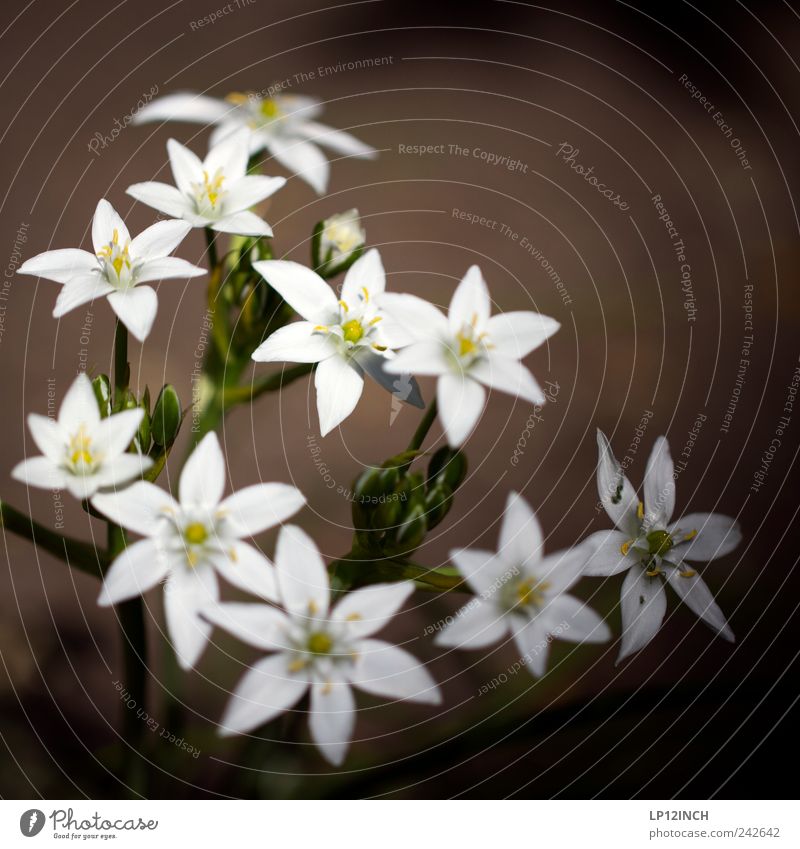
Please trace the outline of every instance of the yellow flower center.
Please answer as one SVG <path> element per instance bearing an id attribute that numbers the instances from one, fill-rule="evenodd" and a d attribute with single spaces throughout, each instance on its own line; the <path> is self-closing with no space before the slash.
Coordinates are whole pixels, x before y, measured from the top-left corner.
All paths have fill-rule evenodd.
<path id="1" fill-rule="evenodd" d="M 541 607 L 545 599 L 545 592 L 549 586 L 549 582 L 536 582 L 529 580 L 524 580 L 517 585 L 516 590 L 517 603 L 522 606 L 530 606 Z"/>
<path id="2" fill-rule="evenodd" d="M 261 101 L 259 109 L 263 116 L 268 119 L 274 119 L 281 116 L 282 112 L 275 100 L 271 99 L 266 99 Z"/>
<path id="3" fill-rule="evenodd" d="M 201 545 L 208 539 L 208 533 L 205 525 L 199 522 L 193 522 L 186 526 L 184 530 L 184 537 L 187 543 L 191 545 Z"/>
<path id="4" fill-rule="evenodd" d="M 356 319 L 352 319 L 342 324 L 343 337 L 345 341 L 354 344 L 358 342 L 364 335 L 364 329 L 360 321 Z"/>
<path id="5" fill-rule="evenodd" d="M 93 466 L 95 462 L 95 458 L 91 451 L 91 438 L 87 435 L 82 425 L 77 432 L 70 438 L 69 447 L 69 462 L 73 467 L 83 469 Z"/>
<path id="6" fill-rule="evenodd" d="M 118 278 L 121 277 L 123 269 L 131 270 L 131 262 L 129 252 L 129 241 L 124 247 L 120 247 L 118 230 L 115 228 L 113 232 L 112 240 L 98 252 L 97 256 L 110 264 L 114 270 Z"/>
<path id="7" fill-rule="evenodd" d="M 673 541 L 669 533 L 663 530 L 654 530 L 647 534 L 646 538 L 650 555 L 654 556 L 664 557 L 673 546 Z"/>
<path id="8" fill-rule="evenodd" d="M 459 357 L 464 357 L 474 353 L 477 349 L 477 345 L 475 341 L 471 336 L 464 333 L 459 333 L 456 337 L 459 347 Z"/>
<path id="9" fill-rule="evenodd" d="M 308 651 L 314 654 L 328 654 L 333 646 L 333 642 L 330 636 L 323 632 L 316 632 L 309 636 L 307 644 Z"/>
<path id="10" fill-rule="evenodd" d="M 222 192 L 222 185 L 225 178 L 220 168 L 215 173 L 212 179 L 210 179 L 207 171 L 203 170 L 203 189 L 212 207 L 215 208 L 220 196 Z"/>

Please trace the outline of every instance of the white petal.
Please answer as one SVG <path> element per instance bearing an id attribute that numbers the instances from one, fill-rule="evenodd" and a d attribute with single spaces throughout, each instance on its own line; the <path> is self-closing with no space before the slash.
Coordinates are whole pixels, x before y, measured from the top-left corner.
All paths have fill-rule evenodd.
<path id="1" fill-rule="evenodd" d="M 445 347 L 441 341 L 437 339 L 416 342 L 398 352 L 397 356 L 387 362 L 384 367 L 387 372 L 395 374 L 410 374 L 436 376 L 448 374 L 451 367 L 447 357 Z"/>
<path id="2" fill-rule="evenodd" d="M 613 530 L 605 530 L 596 532 L 588 537 L 583 544 L 588 549 L 589 554 L 583 569 L 583 574 L 587 576 L 609 576 L 617 574 L 637 565 L 639 559 L 634 553 L 622 554 L 621 548 L 626 542 L 630 542 L 630 538 L 624 532 Z"/>
<path id="3" fill-rule="evenodd" d="M 351 688 L 346 682 L 317 682 L 312 685 L 311 694 L 311 713 L 309 722 L 312 739 L 324 757 L 335 766 L 339 766 L 344 760 L 352 737 L 355 720 L 355 704 Z"/>
<path id="4" fill-rule="evenodd" d="M 76 249 L 61 249 L 46 252 L 36 255 L 22 264 L 17 271 L 18 274 L 31 275 L 41 277 L 61 283 L 65 283 L 76 277 L 83 277 L 99 268 L 97 257 L 87 251 Z"/>
<path id="5" fill-rule="evenodd" d="M 645 472 L 644 485 L 644 500 L 646 519 L 651 523 L 663 528 L 670 521 L 674 509 L 675 497 L 674 467 L 666 438 L 662 436 L 657 439 L 649 456 Z"/>
<path id="6" fill-rule="evenodd" d="M 686 536 L 695 530 L 697 534 L 690 541 L 676 545 L 670 553 L 670 558 L 674 557 L 683 560 L 708 561 L 725 556 L 735 549 L 741 541 L 742 533 L 738 522 L 733 518 L 719 514 L 693 513 L 684 516 L 672 526 L 671 532 L 679 531 Z"/>
<path id="7" fill-rule="evenodd" d="M 511 579 L 520 574 L 519 564 L 510 563 L 494 553 L 478 549 L 463 548 L 450 550 L 449 556 L 465 580 L 472 588 L 476 594 L 486 598 L 491 598 Z"/>
<path id="8" fill-rule="evenodd" d="M 66 488 L 69 474 L 57 466 L 47 457 L 32 457 L 21 462 L 14 467 L 11 473 L 12 478 L 33 487 L 53 490 Z"/>
<path id="9" fill-rule="evenodd" d="M 685 604 L 704 622 L 728 641 L 733 642 L 735 637 L 725 617 L 702 578 L 692 570 L 686 571 L 686 576 L 682 575 L 680 568 L 670 568 L 665 570 L 668 582 Z"/>
<path id="10" fill-rule="evenodd" d="M 143 472 L 153 465 L 153 460 L 145 455 L 128 453 L 123 453 L 109 459 L 105 459 L 95 474 L 98 489 L 117 488 L 141 476 Z"/>
<path id="11" fill-rule="evenodd" d="M 130 239 L 130 235 L 126 226 L 121 218 L 107 200 L 101 199 L 97 205 L 92 224 L 92 240 L 96 255 L 113 240 L 115 230 L 119 244 L 123 248 Z"/>
<path id="12" fill-rule="evenodd" d="M 52 418 L 38 414 L 30 413 L 27 419 L 29 429 L 36 445 L 42 453 L 53 462 L 58 464 L 63 461 L 67 444 L 68 434 L 65 434 L 60 425 Z"/>
<path id="13" fill-rule="evenodd" d="M 288 666 L 289 662 L 286 655 L 279 654 L 258 661 L 245 674 L 237 685 L 220 722 L 220 734 L 227 736 L 246 733 L 267 722 L 294 705 L 309 687 L 305 678 L 289 671 Z"/>
<path id="14" fill-rule="evenodd" d="M 353 412 L 361 396 L 363 389 L 363 378 L 341 356 L 333 356 L 319 363 L 315 371 L 315 382 L 317 405 L 320 424 L 320 432 L 323 437 L 339 425 Z"/>
<path id="15" fill-rule="evenodd" d="M 253 268 L 277 291 L 290 307 L 302 317 L 314 323 L 328 324 L 337 309 L 337 299 L 332 289 L 319 275 L 299 263 L 280 260 L 267 260 L 253 263 Z"/>
<path id="16" fill-rule="evenodd" d="M 270 177 L 262 175 L 250 175 L 241 178 L 230 187 L 224 199 L 226 214 L 247 209 L 269 197 L 285 185 L 286 180 L 282 177 Z"/>
<path id="17" fill-rule="evenodd" d="M 277 601 L 279 597 L 275 569 L 269 560 L 258 550 L 247 543 L 237 541 L 226 545 L 226 552 L 213 555 L 214 566 L 226 581 L 236 587 L 270 601 Z"/>
<path id="18" fill-rule="evenodd" d="M 493 316 L 488 320 L 487 329 L 490 340 L 497 354 L 514 359 L 522 359 L 538 347 L 559 330 L 560 324 L 554 319 L 531 311 L 514 311 Z"/>
<path id="19" fill-rule="evenodd" d="M 167 142 L 167 148 L 171 169 L 176 186 L 183 195 L 192 196 L 196 189 L 196 184 L 203 182 L 203 162 L 188 148 L 171 138 Z M 209 176 L 214 177 L 212 172 Z"/>
<path id="20" fill-rule="evenodd" d="M 216 434 L 212 431 L 206 435 L 194 449 L 187 460 L 181 473 L 179 484 L 179 500 L 183 507 L 194 507 L 215 508 L 221 500 L 224 492 L 226 480 L 225 460 Z"/>
<path id="21" fill-rule="evenodd" d="M 491 302 L 487 286 L 478 266 L 472 265 L 456 289 L 449 305 L 448 319 L 451 333 L 455 334 L 461 331 L 465 325 L 472 325 L 483 330 L 489 317 L 491 309 Z"/>
<path id="22" fill-rule="evenodd" d="M 147 285 L 113 293 L 108 296 L 109 304 L 122 322 L 139 342 L 143 342 L 149 334 L 156 316 L 158 304 L 156 292 Z"/>
<path id="23" fill-rule="evenodd" d="M 96 473 L 76 474 L 69 474 L 65 475 L 64 486 L 73 497 L 81 501 L 85 500 L 92 497 L 97 492 L 100 487 L 99 475 Z"/>
<path id="24" fill-rule="evenodd" d="M 346 132 L 339 130 L 311 121 L 303 121 L 297 128 L 297 132 L 300 133 L 310 141 L 341 154 L 361 158 L 374 158 L 378 153 L 376 149 L 362 142 L 354 136 Z"/>
<path id="25" fill-rule="evenodd" d="M 366 637 L 384 628 L 414 591 L 414 585 L 410 581 L 391 584 L 377 584 L 348 593 L 334 608 L 331 614 L 332 621 L 347 623 L 348 635 L 354 637 Z"/>
<path id="26" fill-rule="evenodd" d="M 157 222 L 144 230 L 132 240 L 130 248 L 131 254 L 138 259 L 149 260 L 167 257 L 185 238 L 192 228 L 186 221 L 178 220 L 165 220 Z"/>
<path id="27" fill-rule="evenodd" d="M 564 640 L 577 643 L 600 643 L 608 641 L 612 635 L 609 627 L 598 614 L 583 602 L 569 595 L 563 594 L 551 600 L 548 604 L 546 610 L 549 633 Z"/>
<path id="28" fill-rule="evenodd" d="M 386 280 L 385 273 L 379 251 L 373 248 L 369 250 L 356 261 L 347 272 L 342 286 L 341 297 L 348 305 L 352 306 L 364 298 L 364 289 L 368 292 L 369 298 L 374 298 L 384 293 Z"/>
<path id="29" fill-rule="evenodd" d="M 392 699 L 409 700 L 429 704 L 438 704 L 442 701 L 437 685 L 422 663 L 406 651 L 382 641 L 366 639 L 356 644 L 358 655 L 356 666 L 352 673 L 351 682 L 360 689 L 372 694 Z"/>
<path id="30" fill-rule="evenodd" d="M 280 594 L 285 609 L 290 613 L 300 617 L 326 617 L 330 601 L 329 577 L 320 553 L 312 539 L 298 527 L 289 525 L 283 527 L 279 534 L 276 549 L 276 563 Z"/>
<path id="31" fill-rule="evenodd" d="M 631 654 L 637 652 L 649 643 L 660 629 L 666 610 L 666 596 L 660 578 L 647 576 L 644 568 L 636 567 L 629 570 L 623 582 L 620 600 L 623 632 L 618 663 Z"/>
<path id="32" fill-rule="evenodd" d="M 266 483 L 246 487 L 233 494 L 220 503 L 219 512 L 225 516 L 227 526 L 233 535 L 240 537 L 251 536 L 282 523 L 305 505 L 306 499 L 296 487 L 281 483 Z"/>
<path id="33" fill-rule="evenodd" d="M 386 367 L 390 361 L 384 356 L 366 349 L 357 355 L 358 365 L 379 385 L 388 391 L 399 400 L 420 408 L 425 406 L 418 383 L 410 374 L 390 372 Z"/>
<path id="34" fill-rule="evenodd" d="M 540 615 L 523 623 L 515 630 L 514 641 L 521 655 L 520 659 L 533 675 L 537 677 L 543 676 L 546 671 L 550 640 L 546 624 L 546 619 Z"/>
<path id="35" fill-rule="evenodd" d="M 437 387 L 438 413 L 451 447 L 456 448 L 462 445 L 475 427 L 483 411 L 486 396 L 483 387 L 475 381 L 463 376 L 452 374 L 446 374 L 439 377 Z"/>
<path id="36" fill-rule="evenodd" d="M 252 354 L 252 360 L 259 362 L 296 362 L 315 363 L 333 356 L 338 349 L 328 334 L 314 332 L 315 324 L 307 321 L 298 321 L 280 328 L 272 333 Z"/>
<path id="37" fill-rule="evenodd" d="M 584 573 L 585 566 L 591 550 L 583 544 L 577 546 L 559 551 L 545 557 L 539 563 L 527 564 L 523 567 L 525 573 L 544 581 L 548 584 L 547 596 L 551 598 L 567 590 L 575 584 Z"/>
<path id="38" fill-rule="evenodd" d="M 599 498 L 608 516 L 621 531 L 630 536 L 637 536 L 639 525 L 637 514 L 639 500 L 635 490 L 625 475 L 612 450 L 606 435 L 598 429 L 597 434 L 598 453 L 597 484 Z"/>
<path id="39" fill-rule="evenodd" d="M 206 274 L 205 269 L 200 268 L 185 260 L 175 257 L 166 257 L 147 261 L 138 272 L 136 278 L 137 284 L 154 281 L 177 278 L 192 278 Z"/>
<path id="40" fill-rule="evenodd" d="M 198 616 L 201 610 L 210 606 L 217 602 L 219 595 L 218 582 L 214 571 L 210 566 L 201 565 L 194 569 L 181 565 L 169 574 L 164 590 L 164 599 L 167 627 L 180 666 L 184 669 L 189 669 L 196 665 L 205 647 L 213 627 Z"/>
<path id="41" fill-rule="evenodd" d="M 77 307 L 105 296 L 116 290 L 96 269 L 90 273 L 75 277 L 65 284 L 58 294 L 53 312 L 53 318 L 60 318 Z"/>
<path id="42" fill-rule="evenodd" d="M 167 492 L 147 481 L 139 481 L 117 492 L 105 494 L 97 494 L 92 499 L 92 506 L 115 523 L 144 536 L 154 536 L 157 531 L 158 521 L 166 515 L 178 514 L 179 506 Z"/>
<path id="43" fill-rule="evenodd" d="M 425 300 L 413 295 L 387 292 L 380 296 L 380 304 L 382 309 L 390 315 L 417 340 L 423 341 L 443 339 L 448 333 L 448 321 L 444 314 L 437 307 Z"/>
<path id="44" fill-rule="evenodd" d="M 496 605 L 474 598 L 452 617 L 447 618 L 447 625 L 435 640 L 436 645 L 462 649 L 479 649 L 495 643 L 504 637 L 508 630 L 508 623 Z"/>
<path id="45" fill-rule="evenodd" d="M 255 213 L 248 211 L 239 211 L 225 216 L 213 222 L 209 222 L 209 226 L 215 231 L 238 235 L 271 237 L 273 232 L 270 226 Z"/>
<path id="46" fill-rule="evenodd" d="M 168 565 L 160 556 L 155 542 L 148 538 L 129 545 L 117 556 L 104 577 L 103 584 L 98 600 L 99 606 L 109 606 L 142 595 L 162 580 L 167 575 Z"/>
<path id="47" fill-rule="evenodd" d="M 231 183 L 238 182 L 246 173 L 249 155 L 251 130 L 245 126 L 238 129 L 223 140 L 211 147 L 202 165 L 211 178 L 219 169 Z"/>
<path id="48" fill-rule="evenodd" d="M 508 497 L 501 525 L 498 552 L 506 562 L 521 564 L 533 560 L 541 560 L 543 552 L 544 540 L 540 524 L 534 512 L 522 496 L 515 492 L 511 492 Z"/>
<path id="49" fill-rule="evenodd" d="M 116 413 L 97 423 L 92 430 L 91 436 L 93 448 L 112 458 L 116 455 L 126 451 L 138 429 L 144 415 L 144 410 L 140 408 L 126 410 Z"/>
<path id="50" fill-rule="evenodd" d="M 516 360 L 491 353 L 487 358 L 476 361 L 469 369 L 469 375 L 492 389 L 517 396 L 533 404 L 540 405 L 545 403 L 545 395 L 538 383 L 530 372 L 523 364 Z"/>
<path id="51" fill-rule="evenodd" d="M 137 200 L 165 214 L 179 218 L 186 218 L 191 221 L 187 216 L 194 214 L 194 207 L 190 200 L 175 187 L 168 184 L 153 181 L 134 184 L 128 187 L 126 193 Z"/>
<path id="52" fill-rule="evenodd" d="M 274 137 L 270 139 L 268 148 L 273 157 L 286 168 L 309 184 L 319 194 L 323 194 L 327 186 L 329 174 L 329 164 L 326 158 L 316 146 L 309 142 L 295 138 L 284 139 L 279 137 Z"/>
<path id="53" fill-rule="evenodd" d="M 288 618 L 278 609 L 264 604 L 235 602 L 212 605 L 202 611 L 202 617 L 235 636 L 239 640 L 262 650 L 269 651 L 288 649 L 287 635 L 290 624 Z"/>
<path id="54" fill-rule="evenodd" d="M 100 421 L 100 413 L 91 381 L 85 373 L 81 373 L 74 380 L 66 394 L 59 409 L 58 422 L 63 431 L 70 435 L 74 434 L 82 424 L 91 428 Z"/>
<path id="55" fill-rule="evenodd" d="M 195 122 L 204 124 L 217 122 L 230 113 L 232 109 L 231 105 L 223 100 L 188 92 L 179 92 L 158 98 L 147 104 L 136 112 L 133 119 L 133 124 L 141 124 L 147 122 L 174 120 Z"/>

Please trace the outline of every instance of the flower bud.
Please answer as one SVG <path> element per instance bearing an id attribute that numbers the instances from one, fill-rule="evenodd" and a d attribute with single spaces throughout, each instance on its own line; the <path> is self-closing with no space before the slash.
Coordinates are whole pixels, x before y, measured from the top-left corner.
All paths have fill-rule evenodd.
<path id="1" fill-rule="evenodd" d="M 329 278 L 347 270 L 363 253 L 366 235 L 360 221 L 358 210 L 353 209 L 334 215 L 317 224 L 312 235 L 312 265 L 321 276 Z"/>
<path id="2" fill-rule="evenodd" d="M 427 532 L 428 526 L 423 505 L 415 505 L 408 512 L 404 520 L 398 528 L 395 540 L 395 548 L 398 553 L 409 554 L 422 543 Z"/>
<path id="3" fill-rule="evenodd" d="M 166 383 L 162 389 L 159 395 L 154 408 L 151 423 L 151 433 L 153 441 L 159 446 L 168 447 L 173 443 L 179 431 L 181 423 L 181 410 L 179 398 L 173 386 Z"/>
<path id="4" fill-rule="evenodd" d="M 378 467 L 367 467 L 359 476 L 356 480 L 353 487 L 354 497 L 354 503 L 365 504 L 371 499 L 378 496 L 381 492 L 381 475 L 384 470 Z"/>
<path id="5" fill-rule="evenodd" d="M 435 486 L 428 491 L 425 500 L 425 509 L 429 528 L 433 528 L 443 520 L 451 508 L 453 500 L 453 491 L 447 484 L 443 483 Z"/>
<path id="6" fill-rule="evenodd" d="M 107 375 L 102 374 L 92 380 L 92 385 L 100 413 L 102 419 L 109 416 L 111 412 L 111 390 L 110 381 Z"/>
<path id="7" fill-rule="evenodd" d="M 143 415 L 137 435 L 141 451 L 145 453 L 149 450 L 151 439 L 150 399 L 149 387 L 146 387 L 143 395 L 140 401 L 139 405 L 143 410 Z"/>
<path id="8" fill-rule="evenodd" d="M 437 451 L 431 459 L 428 469 L 428 478 L 430 487 L 436 484 L 445 484 L 454 492 L 463 482 L 467 473 L 467 460 L 465 455 L 459 450 L 445 446 Z"/>

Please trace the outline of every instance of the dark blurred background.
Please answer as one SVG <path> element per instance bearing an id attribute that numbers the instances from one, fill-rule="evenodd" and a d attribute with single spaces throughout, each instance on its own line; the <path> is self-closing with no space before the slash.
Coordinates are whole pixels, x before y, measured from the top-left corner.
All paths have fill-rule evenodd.
<path id="1" fill-rule="evenodd" d="M 271 200 L 276 252 L 307 262 L 310 228 L 325 215 L 357 206 L 388 271 L 389 285 L 445 304 L 469 264 L 480 263 L 498 310 L 535 309 L 558 318 L 563 329 L 527 361 L 537 376 L 558 386 L 555 399 L 532 421 L 527 405 L 495 394 L 467 448 L 471 473 L 450 514 L 415 559 L 438 566 L 453 546 L 494 546 L 507 491 L 521 489 L 539 513 L 551 552 L 609 524 L 595 509 L 595 428 L 605 429 L 637 486 L 654 437 L 666 432 L 676 458 L 688 450 L 678 481 L 678 508 L 738 515 L 745 534 L 739 550 L 702 571 L 739 639 L 731 647 L 672 599 L 658 638 L 628 663 L 615 668 L 618 645 L 581 648 L 555 643 L 550 673 L 537 683 L 523 671 L 480 695 L 517 657 L 511 646 L 475 653 L 438 651 L 423 632 L 459 602 L 419 592 L 388 634 L 427 661 L 447 696 L 439 711 L 360 697 L 355 743 L 343 769 L 331 772 L 307 741 L 303 716 L 297 741 L 215 740 L 213 723 L 252 654 L 219 632 L 196 672 L 179 680 L 188 721 L 183 738 L 202 754 L 160 751 L 152 793 L 164 796 L 502 796 L 781 797 L 794 792 L 776 766 L 791 761 L 797 729 L 797 460 L 800 405 L 778 435 L 788 389 L 798 365 L 798 6 L 792 3 L 433 3 L 370 0 L 333 6 L 301 0 L 238 0 L 214 25 L 195 25 L 224 2 L 36 1 L 2 4 L 2 277 L 0 355 L 2 497 L 51 527 L 59 519 L 51 495 L 11 482 L 7 472 L 32 449 L 24 413 L 47 410 L 49 390 L 59 402 L 77 369 L 108 372 L 114 321 L 106 303 L 78 309 L 59 323 L 50 318 L 58 285 L 12 274 L 21 261 L 48 248 L 90 245 L 88 229 L 98 197 L 108 197 L 136 233 L 156 216 L 124 195 L 128 184 L 154 178 L 168 180 L 164 142 L 173 135 L 203 154 L 208 132 L 193 125 L 127 127 L 95 154 L 88 143 L 111 133 L 147 92 L 260 90 L 279 80 L 325 102 L 324 121 L 352 132 L 382 151 L 377 161 L 334 161 L 329 194 L 319 199 L 296 177 Z M 116 797 L 126 793 L 113 771 L 125 753 L 118 740 L 120 647 L 114 612 L 96 607 L 97 583 L 6 533 L 0 593 L 0 794 L 5 797 Z M 331 559 L 350 548 L 350 504 L 340 492 L 363 466 L 403 449 L 420 416 L 408 407 L 391 422 L 391 399 L 373 385 L 342 429 L 320 442 L 311 385 L 305 380 L 230 415 L 222 432 L 232 485 L 292 479 L 311 504 L 298 518 Z M 140 388 L 173 382 L 187 402 L 205 307 L 203 280 L 162 284 L 156 326 L 145 346 L 131 345 L 133 381 Z M 160 596 L 148 594 L 154 655 L 149 710 L 162 724 L 165 682 L 159 661 Z M 577 589 L 619 629 L 619 579 L 586 579 Z M 565 143 L 626 206 L 613 205 L 558 155 Z M 63 517 L 72 536 L 102 539 L 103 527 L 67 501 Z M 683 242 L 691 280 L 686 282 L 653 196 L 659 195 Z M 740 366 L 750 285 L 754 336 L 747 368 Z M 194 230 L 178 254 L 203 263 L 203 235 Z M 471 154 L 478 150 L 520 162 L 513 171 Z M 446 153 L 415 156 L 402 146 L 444 144 Z M 751 489 L 769 446 L 775 448 L 760 489 Z M 498 222 L 494 229 L 458 219 L 457 210 Z M 318 472 L 321 455 L 335 487 Z"/>

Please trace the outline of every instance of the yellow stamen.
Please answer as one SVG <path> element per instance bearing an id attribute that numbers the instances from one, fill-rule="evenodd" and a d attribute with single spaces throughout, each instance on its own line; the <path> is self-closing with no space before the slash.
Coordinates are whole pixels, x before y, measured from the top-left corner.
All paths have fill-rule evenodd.
<path id="1" fill-rule="evenodd" d="M 377 316 L 369 322 L 369 326 L 373 326 L 379 323 L 384 318 L 381 316 Z"/>
<path id="2" fill-rule="evenodd" d="M 187 561 L 189 566 L 193 568 L 198 564 L 199 557 L 196 551 L 190 551 L 187 555 Z"/>
<path id="3" fill-rule="evenodd" d="M 353 612 L 346 617 L 346 621 L 358 621 L 362 619 L 362 615 L 356 612 Z"/>
<path id="4" fill-rule="evenodd" d="M 620 551 L 623 556 L 626 556 L 628 553 L 635 540 L 628 540 L 620 546 Z"/>
<path id="5" fill-rule="evenodd" d="M 326 682 L 322 689 L 322 695 L 329 695 L 332 691 L 332 685 L 330 682 Z"/>
<path id="6" fill-rule="evenodd" d="M 349 307 L 347 303 L 343 300 L 339 300 L 338 302 L 341 307 L 343 308 L 346 313 L 349 312 Z"/>
<path id="7" fill-rule="evenodd" d="M 373 342 L 371 347 L 380 352 L 383 352 L 387 350 L 387 346 L 383 346 Z"/>
<path id="8" fill-rule="evenodd" d="M 683 541 L 688 541 L 693 539 L 697 536 L 698 532 L 696 529 L 689 532 L 689 533 L 684 536 Z"/>
<path id="9" fill-rule="evenodd" d="M 322 325 L 318 325 L 314 327 L 314 332 L 329 332 L 329 327 L 327 326 Z"/>
<path id="10" fill-rule="evenodd" d="M 696 575 L 696 571 L 692 569 L 688 568 L 679 572 L 680 576 L 686 578 L 691 578 Z"/>
<path id="11" fill-rule="evenodd" d="M 246 93 L 240 92 L 232 92 L 225 96 L 225 100 L 235 105 L 241 105 L 248 102 L 250 98 Z"/>
<path id="12" fill-rule="evenodd" d="M 291 672 L 297 672 L 302 670 L 306 665 L 306 660 L 298 658 L 290 663 L 289 662 L 288 669 Z"/>
<path id="13" fill-rule="evenodd" d="M 646 575 L 650 577 L 655 577 L 661 574 L 661 568 L 659 567 L 654 568 L 656 569 L 646 571 Z"/>
<path id="14" fill-rule="evenodd" d="M 367 304 L 369 301 L 369 292 L 367 288 L 368 287 L 362 287 L 362 290 L 364 294 L 364 300 Z"/>
<path id="15" fill-rule="evenodd" d="M 640 501 L 638 504 L 637 511 L 637 516 L 640 521 L 644 518 L 644 507 L 643 502 Z"/>
<path id="16" fill-rule="evenodd" d="M 314 615 L 318 612 L 319 608 L 316 602 L 312 600 L 308 603 L 309 614 Z"/>

